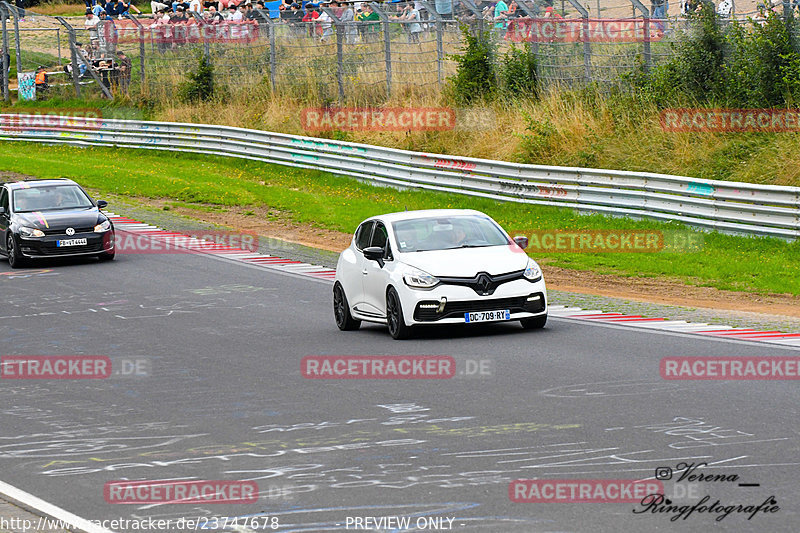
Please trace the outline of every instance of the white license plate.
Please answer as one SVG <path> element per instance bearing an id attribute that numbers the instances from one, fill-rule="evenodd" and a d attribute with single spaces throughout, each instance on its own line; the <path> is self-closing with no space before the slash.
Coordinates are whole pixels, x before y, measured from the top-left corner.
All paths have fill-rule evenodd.
<path id="1" fill-rule="evenodd" d="M 473 312 L 465 313 L 465 322 L 468 323 L 487 322 L 494 321 L 510 320 L 510 310 L 493 310 L 495 311 Z"/>
<path id="2" fill-rule="evenodd" d="M 87 245 L 87 241 L 86 237 L 81 239 L 57 240 L 57 247 L 63 247 L 76 246 Z"/>

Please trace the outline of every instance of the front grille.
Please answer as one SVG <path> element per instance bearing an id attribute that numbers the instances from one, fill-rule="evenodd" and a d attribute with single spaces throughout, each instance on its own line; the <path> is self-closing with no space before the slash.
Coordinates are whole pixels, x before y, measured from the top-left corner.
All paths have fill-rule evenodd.
<path id="1" fill-rule="evenodd" d="M 49 236 L 52 235 L 66 235 L 66 227 L 61 229 L 47 229 L 43 230 L 44 234 Z M 73 227 L 76 235 L 80 233 L 89 233 L 94 231 L 94 226 L 89 227 Z"/>
<path id="2" fill-rule="evenodd" d="M 519 279 L 524 279 L 524 270 L 495 275 L 491 275 L 486 272 L 481 272 L 471 278 L 445 277 L 439 277 L 440 283 L 451 285 L 465 286 L 470 288 L 480 295 L 492 295 L 498 287 L 505 283 Z"/>
<path id="3" fill-rule="evenodd" d="M 518 297 L 446 302 L 443 312 L 437 313 L 439 302 L 435 300 L 422 301 L 417 304 L 414 315 L 416 321 L 434 321 L 454 317 L 463 318 L 464 313 L 508 309 L 511 313 L 520 312 L 538 313 L 544 310 L 546 304 L 542 293 L 534 293 L 534 294 Z M 528 301 L 529 297 L 539 296 L 537 300 Z M 428 307 L 436 304 L 437 308 Z"/>

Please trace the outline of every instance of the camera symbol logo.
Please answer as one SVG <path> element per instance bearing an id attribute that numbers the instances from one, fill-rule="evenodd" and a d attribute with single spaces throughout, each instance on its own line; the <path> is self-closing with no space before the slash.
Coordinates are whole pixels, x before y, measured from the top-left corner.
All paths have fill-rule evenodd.
<path id="1" fill-rule="evenodd" d="M 664 481 L 672 479 L 673 473 L 671 467 L 658 467 L 655 471 L 655 479 L 657 480 Z"/>

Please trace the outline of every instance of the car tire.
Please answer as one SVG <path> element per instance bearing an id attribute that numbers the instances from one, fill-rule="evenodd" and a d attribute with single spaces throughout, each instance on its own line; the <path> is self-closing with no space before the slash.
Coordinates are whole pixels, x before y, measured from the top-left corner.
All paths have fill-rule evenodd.
<path id="1" fill-rule="evenodd" d="M 546 325 L 547 319 L 547 314 L 543 315 L 529 318 L 521 319 L 520 322 L 524 329 L 542 329 Z"/>
<path id="2" fill-rule="evenodd" d="M 411 337 L 413 332 L 412 327 L 406 325 L 404 320 L 402 308 L 399 296 L 394 288 L 390 287 L 387 292 L 386 303 L 387 324 L 391 336 L 397 340 L 407 339 Z"/>
<path id="3" fill-rule="evenodd" d="M 7 239 L 6 248 L 7 257 L 9 262 L 9 266 L 13 269 L 23 268 L 25 265 L 25 261 L 19 254 L 16 247 L 16 244 L 11 234 L 9 234 Z"/>
<path id="4" fill-rule="evenodd" d="M 98 255 L 98 259 L 101 261 L 113 261 L 115 258 L 115 251 L 113 251 L 108 253 L 106 252 L 102 253 Z"/>
<path id="5" fill-rule="evenodd" d="M 351 314 L 348 302 L 342 286 L 337 282 L 334 287 L 333 292 L 333 297 L 334 315 L 338 328 L 343 331 L 350 331 L 360 329 L 361 321 L 353 318 Z"/>

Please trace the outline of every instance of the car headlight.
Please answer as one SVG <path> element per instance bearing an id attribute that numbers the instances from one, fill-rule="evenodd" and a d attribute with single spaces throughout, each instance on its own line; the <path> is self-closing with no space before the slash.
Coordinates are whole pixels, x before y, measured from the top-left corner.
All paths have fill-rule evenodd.
<path id="1" fill-rule="evenodd" d="M 22 237 L 43 237 L 45 236 L 44 232 L 39 229 L 27 227 L 20 227 L 19 232 Z"/>
<path id="2" fill-rule="evenodd" d="M 100 224 L 96 225 L 94 228 L 94 232 L 100 233 L 108 231 L 111 229 L 111 225 L 110 221 L 106 220 Z"/>
<path id="3" fill-rule="evenodd" d="M 431 288 L 439 284 L 440 280 L 434 276 L 420 269 L 412 268 L 411 270 L 403 275 L 404 282 L 410 287 L 415 288 Z"/>
<path id="4" fill-rule="evenodd" d="M 523 275 L 527 279 L 531 281 L 537 281 L 542 278 L 542 273 L 540 268 L 538 264 L 534 260 L 529 258 L 526 268 Z"/>

